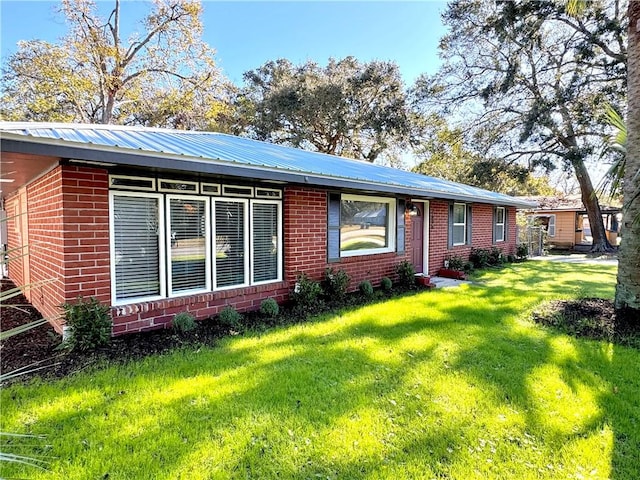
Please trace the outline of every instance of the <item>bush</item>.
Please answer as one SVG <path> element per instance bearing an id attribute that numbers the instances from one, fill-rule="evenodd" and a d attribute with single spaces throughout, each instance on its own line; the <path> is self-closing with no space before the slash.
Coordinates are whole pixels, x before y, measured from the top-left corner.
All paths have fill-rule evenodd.
<path id="1" fill-rule="evenodd" d="M 323 292 L 322 288 L 319 282 L 309 279 L 305 273 L 301 273 L 297 276 L 297 280 L 294 289 L 291 293 L 291 299 L 298 310 L 307 311 L 311 312 L 317 310 L 322 305 L 321 296 Z"/>
<path id="2" fill-rule="evenodd" d="M 332 267 L 326 269 L 324 279 L 322 284 L 325 296 L 330 299 L 341 300 L 345 298 L 350 281 L 349 275 L 343 270 L 339 270 L 335 271 Z"/>
<path id="3" fill-rule="evenodd" d="M 475 268 L 484 268 L 489 265 L 489 259 L 490 253 L 488 249 L 478 248 L 472 248 L 469 258 Z"/>
<path id="4" fill-rule="evenodd" d="M 220 324 L 225 327 L 235 329 L 239 329 L 241 325 L 242 315 L 235 310 L 232 306 L 225 306 L 220 312 L 218 316 Z"/>
<path id="5" fill-rule="evenodd" d="M 498 266 L 504 263 L 504 259 L 502 251 L 500 248 L 494 246 L 489 249 L 479 248 L 473 248 L 470 255 L 470 260 L 475 268 L 484 268 L 490 266 Z"/>
<path id="6" fill-rule="evenodd" d="M 463 257 L 456 255 L 451 255 L 447 257 L 448 268 L 452 270 L 465 271 L 465 267 L 468 262 Z"/>
<path id="7" fill-rule="evenodd" d="M 359 290 L 365 297 L 369 298 L 373 297 L 374 293 L 374 289 L 370 281 L 368 280 L 363 280 L 359 285 Z"/>
<path id="8" fill-rule="evenodd" d="M 398 275 L 398 282 L 400 286 L 404 289 L 411 289 L 415 288 L 415 270 L 412 264 L 405 260 L 396 265 L 396 272 Z"/>
<path id="9" fill-rule="evenodd" d="M 278 316 L 279 312 L 279 305 L 273 298 L 269 298 L 262 301 L 260 305 L 260 314 L 266 317 L 270 318 L 274 318 Z"/>
<path id="10" fill-rule="evenodd" d="M 491 266 L 495 266 L 502 265 L 504 262 L 504 258 L 503 254 L 502 249 L 499 248 L 494 246 L 495 247 L 491 247 L 490 252 L 489 259 L 489 263 Z"/>
<path id="11" fill-rule="evenodd" d="M 529 252 L 528 245 L 524 243 L 521 243 L 517 245 L 516 250 L 516 258 L 519 260 L 523 260 L 527 258 L 529 254 Z"/>
<path id="12" fill-rule="evenodd" d="M 180 312 L 173 317 L 172 323 L 172 327 L 176 332 L 181 333 L 185 333 L 194 330 L 197 326 L 194 316 L 187 312 Z"/>
<path id="13" fill-rule="evenodd" d="M 383 291 L 388 292 L 392 291 L 393 285 L 391 279 L 387 277 L 383 277 L 381 280 L 381 284 L 380 285 Z"/>
<path id="14" fill-rule="evenodd" d="M 109 313 L 109 307 L 100 303 L 94 296 L 85 301 L 82 297 L 78 297 L 76 304 L 65 303 L 62 307 L 64 311 L 65 323 L 68 329 L 67 333 L 68 335 L 64 341 L 63 346 L 72 350 L 76 349 L 86 351 L 108 344 L 111 338 L 112 326 L 112 320 Z"/>

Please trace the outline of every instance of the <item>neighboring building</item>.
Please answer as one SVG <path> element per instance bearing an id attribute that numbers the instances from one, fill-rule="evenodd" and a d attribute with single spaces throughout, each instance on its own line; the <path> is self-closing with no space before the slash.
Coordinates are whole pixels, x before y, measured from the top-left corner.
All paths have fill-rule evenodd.
<path id="1" fill-rule="evenodd" d="M 25 293 L 31 302 L 61 331 L 60 304 L 91 295 L 111 306 L 114 334 L 164 327 L 177 312 L 188 310 L 198 318 L 212 316 L 227 304 L 242 310 L 256 309 L 264 298 L 286 301 L 300 271 L 319 280 L 329 266 L 347 271 L 354 287 L 365 278 L 377 285 L 383 276 L 395 277 L 395 266 L 406 258 L 420 272 L 435 274 L 449 254 L 468 257 L 472 247 L 498 247 L 508 254 L 514 253 L 516 241 L 515 208 L 532 206 L 524 200 L 392 168 L 217 133 L 100 125 L 0 123 L 3 177 L 1 198 L 10 218 L 8 233 L 9 248 L 25 246 L 28 254 L 9 263 L 9 276 L 17 285 L 33 284 Z"/>
<path id="2" fill-rule="evenodd" d="M 579 245 L 587 246 L 592 244 L 590 225 L 586 210 L 579 195 L 573 195 L 564 197 L 547 197 L 543 196 L 527 197 L 520 197 L 524 200 L 537 203 L 538 207 L 524 210 L 529 226 L 540 227 L 546 231 L 548 245 L 552 248 L 572 249 Z M 620 232 L 621 218 L 621 208 L 601 204 L 601 208 L 603 220 L 609 242 L 614 246 L 618 244 L 618 236 Z"/>

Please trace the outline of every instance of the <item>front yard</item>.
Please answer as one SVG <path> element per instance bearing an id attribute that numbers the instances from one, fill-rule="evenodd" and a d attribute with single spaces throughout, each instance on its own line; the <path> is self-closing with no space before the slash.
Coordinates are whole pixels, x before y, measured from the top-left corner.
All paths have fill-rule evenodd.
<path id="1" fill-rule="evenodd" d="M 0 476 L 57 479 L 217 479 L 240 478 L 361 479 L 474 478 L 640 478 L 640 350 L 604 342 L 576 339 L 530 322 L 530 312 L 544 300 L 582 295 L 612 298 L 615 281 L 615 267 L 535 262 L 477 274 L 478 284 L 421 293 L 314 319 L 308 323 L 222 340 L 216 347 L 186 348 L 119 365 L 108 365 L 58 380 L 35 381 L 2 389 L 2 431 L 44 434 L 46 439 L 28 439 L 22 453 L 44 455 L 49 460 L 48 471 L 5 464 Z"/>

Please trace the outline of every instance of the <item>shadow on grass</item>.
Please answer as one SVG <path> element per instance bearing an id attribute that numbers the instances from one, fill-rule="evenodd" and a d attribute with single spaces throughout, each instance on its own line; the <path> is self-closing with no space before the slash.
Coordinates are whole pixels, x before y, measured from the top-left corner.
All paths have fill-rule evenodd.
<path id="1" fill-rule="evenodd" d="M 505 287 L 497 275 L 481 275 L 489 286 L 422 293 L 317 319 L 311 323 L 223 341 L 217 348 L 187 349 L 54 382 L 12 387 L 2 398 L 17 404 L 2 416 L 37 433 L 47 432 L 58 457 L 46 478 L 167 478 L 420 478 L 431 477 L 520 478 L 524 477 L 565 478 L 588 466 L 592 456 L 610 455 L 610 472 L 597 472 L 597 477 L 640 478 L 638 411 L 637 352 L 596 342 L 578 341 L 518 321 L 518 314 L 550 295 L 568 295 L 575 286 L 564 276 L 575 271 L 556 264 L 529 270 L 517 268 L 500 274 L 513 276 Z M 565 458 L 563 449 L 604 434 L 610 429 L 614 438 L 612 452 L 586 452 L 583 458 Z M 602 289 L 595 279 L 585 288 Z M 5 474 L 25 474 L 20 469 Z"/>

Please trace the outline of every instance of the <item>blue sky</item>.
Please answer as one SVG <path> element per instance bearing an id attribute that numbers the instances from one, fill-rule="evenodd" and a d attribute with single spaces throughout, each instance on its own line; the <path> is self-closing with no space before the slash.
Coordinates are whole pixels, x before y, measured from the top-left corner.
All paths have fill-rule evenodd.
<path id="1" fill-rule="evenodd" d="M 242 1 L 231 2 L 205 1 L 203 14 L 204 40 L 217 50 L 216 58 L 225 75 L 237 84 L 241 84 L 243 72 L 258 67 L 268 60 L 286 58 L 296 64 L 312 60 L 324 65 L 330 57 L 338 59 L 351 55 L 362 61 L 379 60 L 394 60 L 399 66 L 405 82 L 410 85 L 420 73 L 435 73 L 439 64 L 437 49 L 439 39 L 445 32 L 439 16 L 447 2 L 425 1 L 394 2 L 372 1 L 306 1 L 302 2 Z M 14 1 L 0 0 L 1 53 L 3 60 L 16 51 L 16 42 L 20 40 L 40 39 L 54 42 L 66 33 L 66 27 L 62 17 L 54 12 L 58 2 L 42 1 Z M 125 1 L 122 5 L 122 28 L 132 28 L 150 8 L 150 4 L 140 1 Z M 107 14 L 114 5 L 114 1 L 100 0 L 97 5 Z"/>

